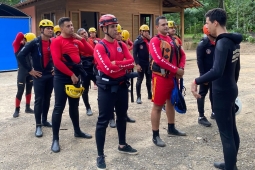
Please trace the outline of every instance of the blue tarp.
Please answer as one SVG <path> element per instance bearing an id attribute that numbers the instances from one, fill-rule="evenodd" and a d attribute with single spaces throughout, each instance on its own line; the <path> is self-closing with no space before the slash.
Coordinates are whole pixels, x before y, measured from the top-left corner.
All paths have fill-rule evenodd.
<path id="1" fill-rule="evenodd" d="M 30 18 L 28 17 L 22 17 L 8 18 L 10 17 L 4 18 L 0 17 L 0 23 L 4 23 L 0 28 L 0 35 L 1 39 L 0 46 L 1 51 L 0 54 L 0 71 L 7 71 L 16 70 L 17 68 L 17 64 L 13 49 L 12 44 L 18 32 L 26 33 L 30 32 Z"/>

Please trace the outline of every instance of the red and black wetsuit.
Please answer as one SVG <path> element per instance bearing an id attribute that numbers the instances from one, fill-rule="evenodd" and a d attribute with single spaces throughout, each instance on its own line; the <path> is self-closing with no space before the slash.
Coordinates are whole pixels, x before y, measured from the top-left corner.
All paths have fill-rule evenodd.
<path id="1" fill-rule="evenodd" d="M 225 167 L 226 170 L 233 170 L 236 165 L 237 159 L 237 152 L 238 154 L 240 140 L 236 125 L 235 108 L 235 101 L 238 95 L 238 91 L 237 82 L 239 77 L 240 65 L 240 45 L 239 45 L 242 40 L 242 35 L 240 34 L 224 33 L 219 35 L 216 39 L 216 44 L 215 48 L 213 65 L 210 71 L 195 79 L 196 84 L 200 85 L 201 84 L 209 82 L 212 82 L 213 110 L 215 114 L 215 118 L 218 126 L 223 147 Z"/>
<path id="2" fill-rule="evenodd" d="M 17 83 L 17 88 L 18 90 L 16 95 L 15 106 L 16 107 L 15 111 L 19 112 L 21 99 L 24 92 L 25 87 L 26 85 L 26 108 L 30 108 L 31 94 L 33 83 L 33 79 L 31 75 L 28 72 L 20 63 L 17 58 L 17 56 L 20 51 L 24 46 L 21 42 L 24 38 L 24 37 L 23 33 L 19 32 L 16 37 L 12 45 L 13 45 L 14 51 L 17 61 L 18 66 Z M 22 60 L 25 60 L 30 66 L 31 64 L 30 55 L 28 55 Z"/>
<path id="3" fill-rule="evenodd" d="M 40 36 L 25 45 L 19 53 L 17 57 L 19 61 L 28 72 L 29 72 L 33 69 L 37 71 L 42 72 L 42 76 L 41 77 L 33 78 L 34 91 L 35 95 L 35 101 L 34 110 L 36 122 L 36 126 L 40 126 L 43 124 L 44 126 L 47 122 L 47 117 L 50 105 L 50 101 L 53 88 L 53 77 L 52 73 L 53 69 L 53 64 L 51 59 L 50 44 L 50 40 L 43 40 L 41 36 Z M 29 54 L 31 54 L 33 65 L 33 67 L 29 66 L 23 59 Z"/>
<path id="4" fill-rule="evenodd" d="M 68 96 L 65 92 L 65 85 L 73 84 L 71 77 L 74 73 L 78 77 L 81 75 L 80 71 L 76 69 L 75 65 L 68 65 L 71 64 L 81 64 L 80 54 L 81 52 L 90 54 L 93 53 L 93 48 L 87 43 L 85 39 L 83 39 L 80 41 L 73 38 L 66 38 L 59 36 L 52 42 L 51 47 L 52 57 L 54 65 L 55 72 L 54 81 L 55 103 L 52 118 L 53 141 L 55 140 L 59 140 L 59 131 L 63 110 L 64 110 L 67 98 L 69 102 L 69 114 L 73 124 L 75 133 L 80 133 L 79 120 L 79 112 L 78 108 L 79 104 L 79 98 L 72 98 Z"/>
<path id="5" fill-rule="evenodd" d="M 115 39 L 114 42 L 109 42 L 104 39 L 98 44 L 97 44 L 94 50 L 94 57 L 96 61 L 97 65 L 98 73 L 97 77 L 98 95 L 98 99 L 99 115 L 96 128 L 96 141 L 97 145 L 98 155 L 104 155 L 104 148 L 106 129 L 111 118 L 115 107 L 117 119 L 117 127 L 119 138 L 119 145 L 126 145 L 126 121 L 128 106 L 128 79 L 126 76 L 127 70 L 134 68 L 134 60 L 129 51 L 126 45 L 123 42 L 121 48 L 119 44 Z"/>

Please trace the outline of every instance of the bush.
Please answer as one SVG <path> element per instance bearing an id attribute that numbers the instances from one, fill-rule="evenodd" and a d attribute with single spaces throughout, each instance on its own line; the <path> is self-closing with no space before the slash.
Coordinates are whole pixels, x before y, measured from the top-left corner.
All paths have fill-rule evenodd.
<path id="1" fill-rule="evenodd" d="M 242 34 L 243 37 L 243 41 L 248 41 L 248 37 L 251 35 L 246 34 Z"/>
<path id="2" fill-rule="evenodd" d="M 251 43 L 255 43 L 255 38 L 251 36 L 249 36 L 246 40 Z"/>

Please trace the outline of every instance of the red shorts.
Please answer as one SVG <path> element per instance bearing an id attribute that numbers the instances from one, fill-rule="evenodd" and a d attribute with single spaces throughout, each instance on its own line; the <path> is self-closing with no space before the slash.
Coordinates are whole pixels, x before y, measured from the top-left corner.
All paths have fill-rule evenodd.
<path id="1" fill-rule="evenodd" d="M 162 106 L 163 105 L 164 105 L 167 99 L 170 99 L 171 94 L 174 87 L 174 84 L 173 77 L 165 78 L 161 76 L 154 74 L 152 74 L 152 94 L 153 92 L 152 98 L 152 102 L 154 102 L 154 104 Z"/>

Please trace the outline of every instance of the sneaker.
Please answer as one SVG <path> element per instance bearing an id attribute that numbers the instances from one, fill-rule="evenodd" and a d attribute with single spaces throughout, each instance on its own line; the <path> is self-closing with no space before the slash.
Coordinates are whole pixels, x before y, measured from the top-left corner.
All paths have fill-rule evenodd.
<path id="1" fill-rule="evenodd" d="M 109 126 L 112 128 L 115 128 L 116 126 L 115 120 L 113 119 L 112 118 L 109 122 Z"/>
<path id="2" fill-rule="evenodd" d="M 198 119 L 198 123 L 206 127 L 210 127 L 211 125 L 211 124 L 207 119 L 206 117 L 199 117 Z"/>
<path id="3" fill-rule="evenodd" d="M 169 137 L 174 136 L 186 136 L 186 133 L 178 130 L 175 128 L 171 129 L 168 129 L 167 133 L 168 131 L 168 135 Z"/>
<path id="4" fill-rule="evenodd" d="M 212 112 L 210 119 L 211 117 L 211 119 L 215 119 L 215 113 Z"/>
<path id="5" fill-rule="evenodd" d="M 100 170 L 105 170 L 106 169 L 105 156 L 106 155 L 100 155 L 102 156 L 98 156 L 97 159 L 97 169 Z"/>
<path id="6" fill-rule="evenodd" d="M 162 108 L 162 111 L 166 112 L 165 108 L 165 104 Z"/>
<path id="7" fill-rule="evenodd" d="M 92 116 L 93 114 L 92 110 L 90 109 L 92 108 L 88 108 L 86 113 L 88 116 Z"/>
<path id="8" fill-rule="evenodd" d="M 225 163 L 223 162 L 214 162 L 214 166 L 215 168 L 224 170 L 225 168 Z"/>
<path id="9" fill-rule="evenodd" d="M 165 144 L 159 136 L 158 135 L 155 139 L 153 138 L 152 140 L 155 145 L 161 147 L 165 147 L 166 145 Z"/>
<path id="10" fill-rule="evenodd" d="M 122 148 L 121 149 L 119 145 L 118 150 L 121 154 L 122 153 L 134 155 L 138 154 L 138 151 L 130 146 L 130 145 L 127 144 Z"/>
<path id="11" fill-rule="evenodd" d="M 137 104 L 142 104 L 141 97 L 138 97 L 136 101 Z"/>

